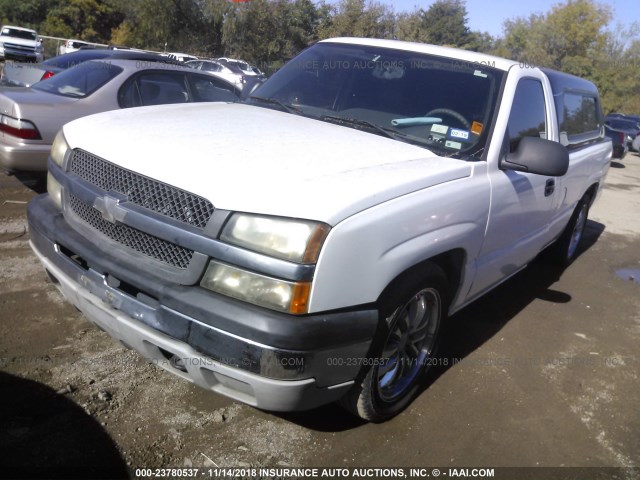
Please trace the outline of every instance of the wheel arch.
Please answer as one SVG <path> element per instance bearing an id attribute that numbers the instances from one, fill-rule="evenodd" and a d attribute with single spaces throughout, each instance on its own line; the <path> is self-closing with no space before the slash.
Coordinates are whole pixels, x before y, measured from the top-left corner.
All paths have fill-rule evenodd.
<path id="1" fill-rule="evenodd" d="M 595 201 L 600 187 L 600 183 L 599 182 L 595 182 L 586 190 L 585 195 L 586 195 L 590 196 L 589 207 L 591 207 Z"/>
<path id="2" fill-rule="evenodd" d="M 391 280 L 378 297 L 377 301 L 378 305 L 391 295 L 401 289 L 404 283 L 421 275 L 434 265 L 441 269 L 444 274 L 447 281 L 447 288 L 448 308 L 458 294 L 462 285 L 463 275 L 463 271 L 467 255 L 465 250 L 461 248 L 454 248 L 423 260 L 416 264 L 406 269 Z"/>

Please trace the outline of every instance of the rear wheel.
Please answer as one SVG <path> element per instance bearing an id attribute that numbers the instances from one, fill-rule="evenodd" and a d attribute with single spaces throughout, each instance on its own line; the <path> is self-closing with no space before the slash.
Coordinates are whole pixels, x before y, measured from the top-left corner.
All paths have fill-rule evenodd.
<path id="1" fill-rule="evenodd" d="M 446 279 L 441 269 L 435 265 L 431 265 L 427 273 L 417 278 L 407 279 L 384 299 L 381 314 L 384 318 L 372 355 L 365 364 L 366 373 L 361 382 L 357 385 L 344 397 L 342 404 L 353 413 L 366 420 L 376 422 L 384 421 L 398 414 L 408 405 L 418 392 L 436 350 L 439 329 L 447 308 Z"/>
<path id="2" fill-rule="evenodd" d="M 583 238 L 588 216 L 591 198 L 586 193 L 578 203 L 563 234 L 558 239 L 553 247 L 552 253 L 554 262 L 559 264 L 564 267 L 568 266 L 574 261 L 577 256 L 579 246 Z"/>

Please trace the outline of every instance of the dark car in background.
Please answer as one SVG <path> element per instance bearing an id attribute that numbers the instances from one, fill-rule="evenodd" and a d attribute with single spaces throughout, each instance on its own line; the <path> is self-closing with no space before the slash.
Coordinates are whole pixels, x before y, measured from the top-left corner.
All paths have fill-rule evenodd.
<path id="1" fill-rule="evenodd" d="M 174 64 L 175 62 L 166 57 L 156 54 L 130 50 L 117 50 L 109 48 L 84 49 L 51 58 L 41 63 L 20 63 L 12 62 L 6 63 L 0 77 L 0 86 L 27 87 L 52 76 L 62 71 L 80 64 L 86 61 L 103 59 L 107 58 L 118 59 L 138 60 L 144 62 L 162 62 Z"/>
<path id="2" fill-rule="evenodd" d="M 640 131 L 640 122 L 634 120 L 626 117 L 617 117 L 607 116 L 605 119 L 605 125 L 607 125 L 613 129 L 623 131 L 626 136 L 625 140 L 629 150 L 633 151 L 632 143 Z"/>
<path id="3" fill-rule="evenodd" d="M 640 122 L 640 115 L 635 115 L 619 113 L 612 113 L 608 115 L 607 114 L 607 118 L 619 118 L 628 120 L 632 120 L 638 122 Z"/>
<path id="4" fill-rule="evenodd" d="M 629 147 L 626 140 L 626 135 L 624 131 L 618 130 L 612 128 L 605 124 L 605 135 L 610 138 L 611 138 L 613 147 L 613 153 L 612 158 L 622 160 L 625 156 L 628 151 Z"/>

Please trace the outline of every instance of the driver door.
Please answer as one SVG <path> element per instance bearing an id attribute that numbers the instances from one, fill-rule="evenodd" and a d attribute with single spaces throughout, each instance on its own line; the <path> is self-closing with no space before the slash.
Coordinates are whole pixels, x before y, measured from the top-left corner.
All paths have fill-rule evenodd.
<path id="1" fill-rule="evenodd" d="M 489 158 L 488 175 L 491 187 L 491 204 L 486 234 L 477 264 L 478 268 L 476 279 L 470 291 L 470 296 L 475 297 L 515 273 L 533 259 L 550 241 L 549 226 L 558 209 L 560 192 L 558 178 L 510 170 L 501 170 L 499 166 L 501 158 L 518 148 L 519 141 L 525 136 L 549 138 L 550 126 L 554 125 L 550 113 L 551 107 L 547 100 L 550 96 L 545 94 L 545 86 L 542 75 L 537 79 L 534 71 L 517 81 L 503 141 L 496 158 Z"/>

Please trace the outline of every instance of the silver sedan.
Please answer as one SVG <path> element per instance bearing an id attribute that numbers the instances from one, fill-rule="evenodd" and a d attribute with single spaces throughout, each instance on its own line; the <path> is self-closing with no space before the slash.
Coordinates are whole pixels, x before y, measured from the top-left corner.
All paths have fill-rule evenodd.
<path id="1" fill-rule="evenodd" d="M 240 92 L 238 88 L 222 79 L 203 74 L 186 67 L 132 60 L 118 60 L 111 59 L 85 62 L 27 88 L 7 88 L 0 90 L 0 168 L 6 171 L 46 171 L 47 160 L 54 137 L 65 123 L 90 114 L 117 109 L 151 105 L 194 102 L 238 101 Z"/>

